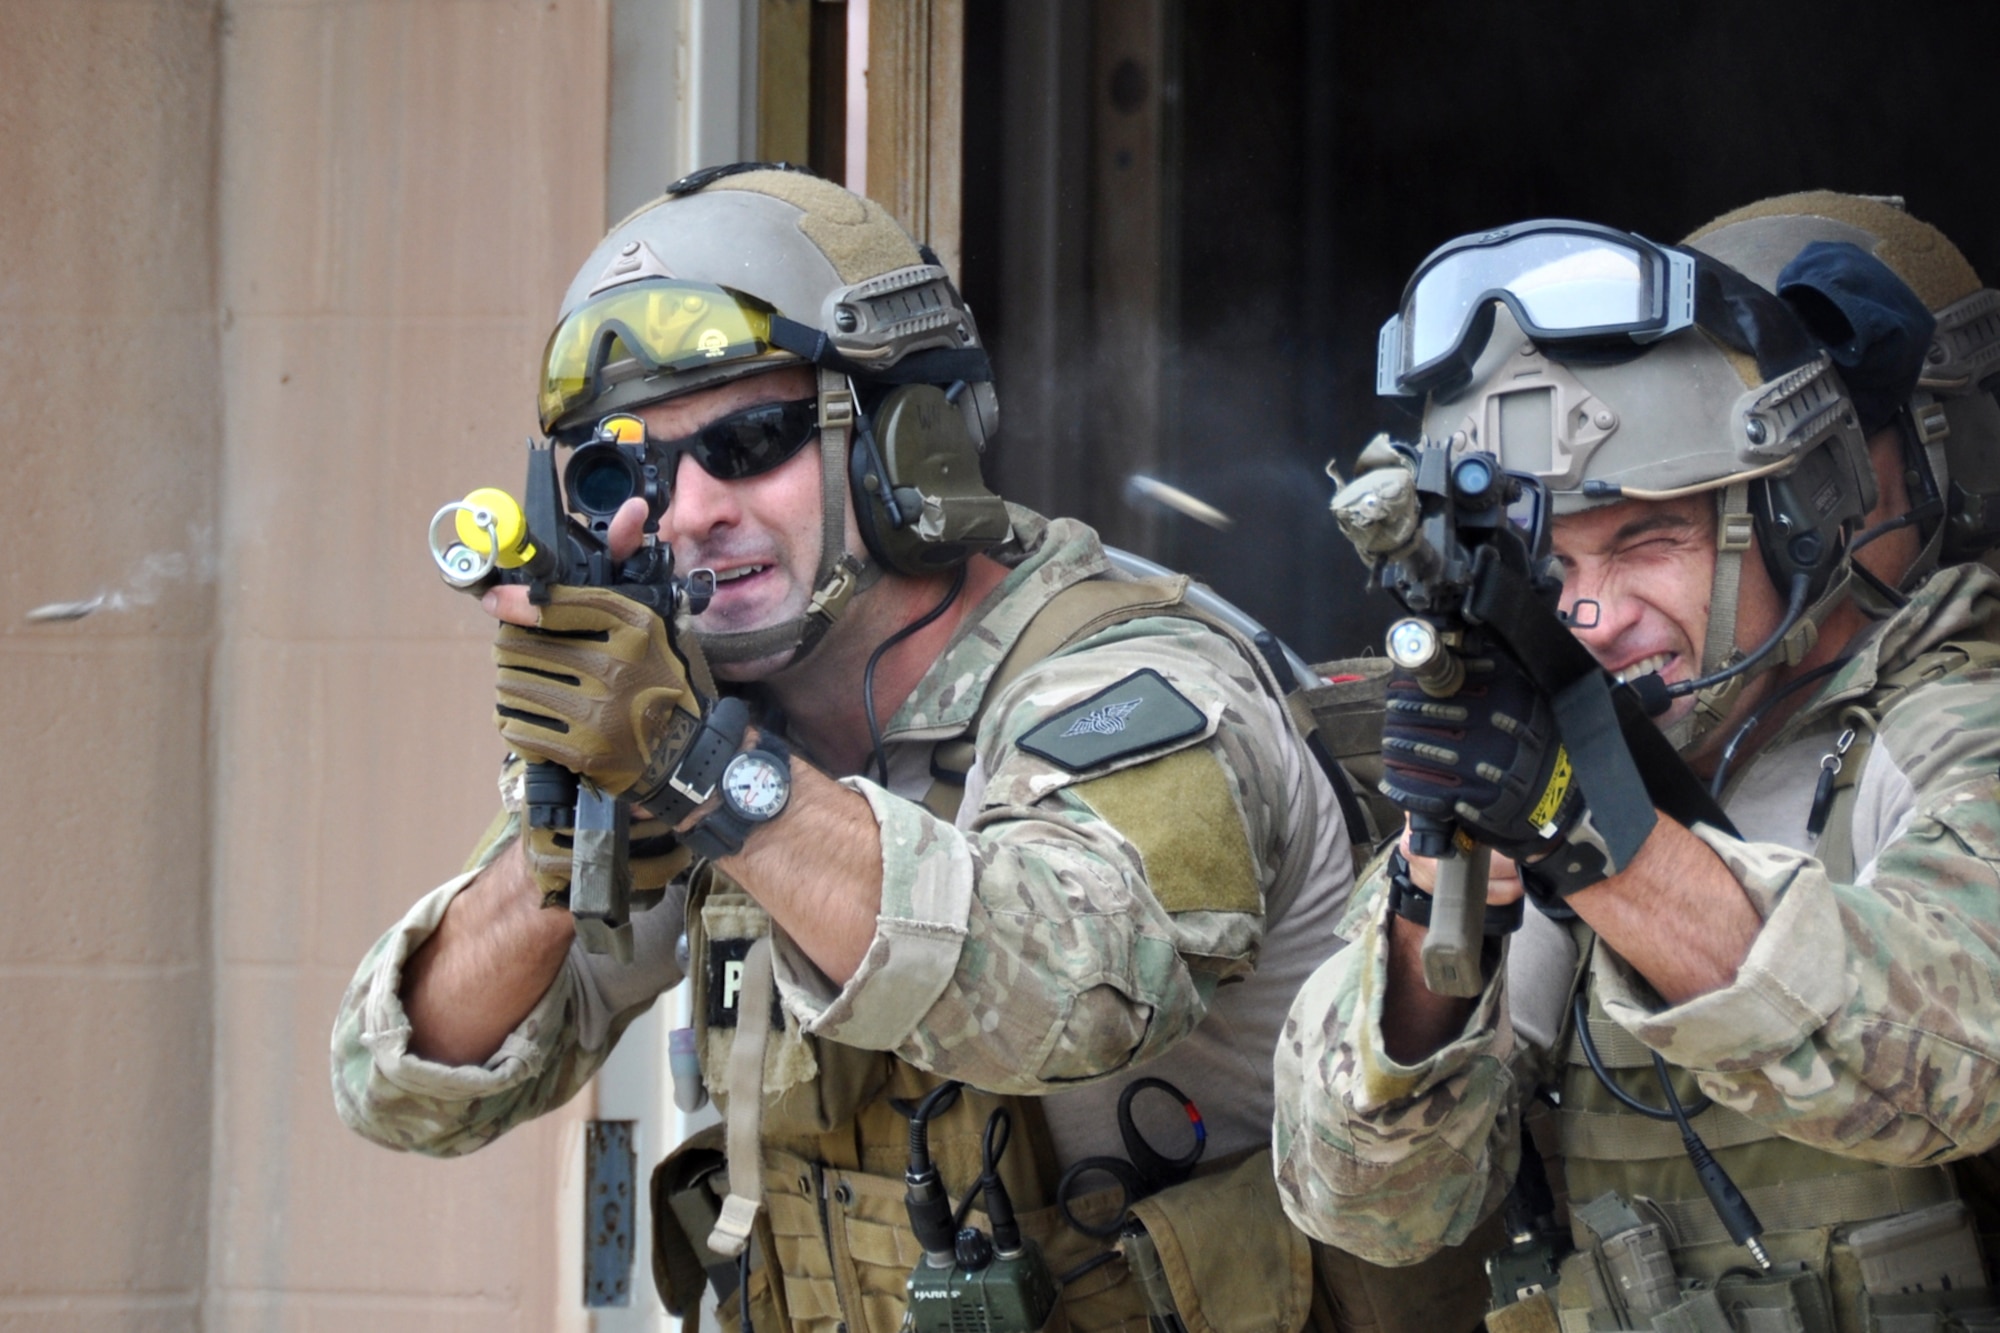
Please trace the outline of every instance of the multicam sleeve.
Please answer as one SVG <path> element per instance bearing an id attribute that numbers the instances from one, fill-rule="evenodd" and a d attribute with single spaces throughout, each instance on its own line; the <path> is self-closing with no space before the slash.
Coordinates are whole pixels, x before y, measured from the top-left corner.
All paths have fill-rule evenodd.
<path id="1" fill-rule="evenodd" d="M 1300 768 L 1272 758 L 1300 750 L 1281 711 L 1228 640 L 1186 620 L 1145 619 L 1099 635 L 1023 674 L 982 718 L 978 764 L 956 826 L 863 780 L 847 780 L 869 800 L 880 825 L 885 880 L 876 940 L 856 976 L 837 992 L 780 956 L 780 985 L 810 1031 L 855 1046 L 893 1051 L 914 1064 L 997 1091 L 1035 1093 L 1114 1073 L 1154 1055 L 1196 1027 L 1218 982 L 1253 967 L 1261 940 L 1263 901 L 1298 838 L 1314 837 Z M 1205 727 L 1181 743 L 1134 758 L 1120 791 L 1093 791 L 1088 782 L 1117 768 L 1074 775 L 1016 746 L 1026 732 L 1143 668 L 1158 672 L 1205 717 Z M 1177 793 L 1205 799 L 1212 822 L 1169 827 Z M 1173 888 L 1202 857 L 1214 863 L 1203 894 Z"/>
<path id="2" fill-rule="evenodd" d="M 1307 1234 L 1373 1262 L 1403 1266 L 1466 1239 L 1478 1223 L 1498 1207 L 1519 1163 L 1517 1084 L 1527 1081 L 1526 1058 L 1506 1020 L 1503 983 L 1497 974 L 1481 994 L 1461 1035 L 1417 1065 L 1400 1065 L 1385 1054 L 1381 1031 L 1388 970 L 1387 877 L 1378 872 L 1363 886 L 1364 903 L 1349 920 L 1366 920 L 1352 945 L 1323 964 L 1295 998 L 1275 1056 L 1274 1169 L 1286 1213 Z"/>
<path id="3" fill-rule="evenodd" d="M 1888 1164 L 1920 1164 L 1983 1152 L 2000 1140 L 2000 785 L 2000 673 L 1977 670 L 1913 691 L 1885 716 L 1862 782 L 1887 780 L 1903 794 L 1894 832 L 1852 883 L 1835 882 L 1812 856 L 1771 844 L 1742 842 L 1699 826 L 1695 831 L 1724 862 L 1766 922 L 1731 986 L 1667 1008 L 1628 969 L 1615 965 L 1599 983 L 1609 1015 L 1674 1063 L 1698 1072 L 1704 1092 L 1789 1137 L 1824 1149 Z"/>
<path id="4" fill-rule="evenodd" d="M 336 1111 L 349 1128 L 384 1147 L 446 1157 L 468 1154 L 516 1126 L 566 1102 L 589 1080 L 623 1030 L 679 972 L 639 985 L 636 976 L 605 983 L 574 948 L 546 994 L 486 1062 L 477 1066 L 446 1066 L 410 1053 L 411 1023 L 399 997 L 404 968 L 411 955 L 434 932 L 449 905 L 514 833 L 512 821 L 497 821 L 466 871 L 424 896 L 365 956 L 343 997 L 332 1034 L 331 1075 Z"/>

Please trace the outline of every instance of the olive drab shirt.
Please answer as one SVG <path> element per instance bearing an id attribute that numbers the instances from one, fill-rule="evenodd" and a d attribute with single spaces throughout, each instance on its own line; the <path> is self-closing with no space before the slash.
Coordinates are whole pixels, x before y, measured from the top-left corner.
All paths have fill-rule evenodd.
<path id="1" fill-rule="evenodd" d="M 1905 690 L 1883 712 L 1856 786 L 1851 820 L 1851 875 L 1831 878 L 1803 828 L 1816 774 L 1848 724 L 1841 707 L 1944 641 L 1985 639 L 2000 608 L 2000 579 L 1978 565 L 1943 570 L 1876 632 L 1736 780 L 1724 804 L 1751 842 L 1698 827 L 1765 922 L 1732 985 L 1671 1007 L 1606 948 L 1589 982 L 1604 1011 L 1622 1030 L 1696 1077 L 1704 1093 L 1786 1138 L 1849 1157 L 1897 1167 L 1930 1164 L 1988 1150 L 2000 1137 L 2000 670 L 1968 662 Z M 1561 1008 L 1575 956 L 1544 920 L 1518 936 L 1459 1037 L 1417 1065 L 1400 1066 L 1384 1054 L 1380 1032 L 1386 965 L 1386 885 L 1373 873 L 1348 924 L 1357 944 L 1319 969 L 1294 1003 L 1277 1058 L 1276 1170 L 1287 1213 L 1310 1234 L 1380 1262 L 1405 1263 L 1462 1239 L 1501 1202 L 1518 1160 L 1518 1117 L 1526 1096 L 1559 1078 L 1569 1022 Z M 1512 1013 L 1526 996 L 1556 997 L 1553 1012 Z M 1823 857 L 1846 861 L 1845 849 L 1817 848 Z"/>
<path id="2" fill-rule="evenodd" d="M 1123 1152 L 1115 1127 L 1116 1084 L 1077 1085 L 1139 1066 L 1178 1083 L 1202 1105 L 1215 1157 L 1269 1141 L 1271 1049 L 1292 993 L 1341 940 L 1335 932 L 1352 883 L 1345 832 L 1332 791 L 1234 641 L 1186 617 L 1129 619 L 1063 648 L 984 701 L 985 684 L 1035 613 L 1061 588 L 1110 569 L 1091 530 L 1014 508 L 1015 539 L 997 553 L 1011 574 L 967 621 L 886 727 L 889 784 L 842 779 L 867 799 L 879 823 L 884 880 L 874 943 L 847 985 L 834 986 L 785 938 L 774 949 L 781 1015 L 792 1031 L 895 1056 L 994 1092 L 1043 1095 L 1059 1158 Z M 413 1057 L 398 991 L 403 963 L 431 932 L 472 871 L 429 893 L 369 951 L 344 999 L 332 1039 L 336 1107 L 350 1127 L 384 1145 L 442 1155 L 465 1153 L 571 1097 L 601 1064 L 621 1028 L 682 976 L 683 892 L 635 918 L 635 962 L 626 968 L 573 947 L 549 993 L 481 1067 L 445 1067 Z M 977 753 L 955 821 L 937 817 L 923 806 L 934 744 L 978 716 Z M 515 834 L 512 814 L 474 856 L 479 865 Z M 1143 731 L 1150 709 L 1166 720 Z"/>

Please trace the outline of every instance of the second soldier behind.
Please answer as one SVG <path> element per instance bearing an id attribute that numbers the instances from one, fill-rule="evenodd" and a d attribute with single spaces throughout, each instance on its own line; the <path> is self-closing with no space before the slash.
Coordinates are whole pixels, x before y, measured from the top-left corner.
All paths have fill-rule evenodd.
<path id="1" fill-rule="evenodd" d="M 1606 875 L 1581 824 L 1534 826 L 1505 810 L 1483 758 L 1524 773 L 1558 738 L 1495 715 L 1488 698 L 1535 693 L 1518 661 L 1495 653 L 1496 689 L 1455 701 L 1467 720 L 1443 725 L 1404 681 L 1383 742 L 1393 781 L 1415 803 L 1443 802 L 1480 838 L 1522 858 L 1538 911 L 1474 1000 L 1448 1000 L 1425 989 L 1416 911 L 1435 867 L 1413 856 L 1378 867 L 1359 897 L 1354 946 L 1324 966 L 1299 996 L 1278 1055 L 1277 1173 L 1289 1213 L 1311 1233 L 1384 1263 L 1409 1263 L 1461 1239 L 1501 1206 L 1520 1160 L 1522 1116 L 1535 1110 L 1560 1158 L 1575 1245 L 1550 1292 L 1524 1286 L 1498 1323 L 1512 1329 L 1933 1328 L 1994 1304 L 1954 1160 L 1987 1151 L 2000 1137 L 2000 919 L 2000 582 L 1980 565 L 1944 568 L 1878 624 L 1851 597 L 1847 541 L 1876 503 L 1872 455 L 1897 467 L 1900 428 L 1933 332 L 1924 304 L 1861 247 L 1817 247 L 1784 268 L 1788 305 L 1707 256 L 1588 226 L 1526 223 L 1444 246 L 1410 283 L 1387 369 L 1394 391 L 1425 394 L 1425 436 L 1484 451 L 1545 480 L 1555 500 L 1554 543 L 1576 636 L 1604 668 L 1626 679 L 1654 674 L 1675 700 L 1660 722 L 1686 759 L 1717 788 L 1734 831 L 1657 812 L 1635 858 Z M 1743 1197 L 1740 1209 L 1675 1121 L 1672 1099 Z M 1519 898 L 1523 881 L 1496 859 L 1492 901 Z"/>

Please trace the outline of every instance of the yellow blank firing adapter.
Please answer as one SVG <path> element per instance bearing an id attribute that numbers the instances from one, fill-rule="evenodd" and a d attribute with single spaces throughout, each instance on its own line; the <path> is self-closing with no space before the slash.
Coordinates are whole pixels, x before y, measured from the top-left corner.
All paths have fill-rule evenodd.
<path id="1" fill-rule="evenodd" d="M 517 569 L 535 556 L 522 506 L 509 494 L 497 488 L 483 487 L 469 493 L 464 500 L 445 505 L 434 515 L 428 535 L 432 556 L 446 582 L 461 589 L 478 583 L 498 568 Z M 452 527 L 456 540 L 441 541 L 440 530 L 447 515 L 453 518 Z"/>

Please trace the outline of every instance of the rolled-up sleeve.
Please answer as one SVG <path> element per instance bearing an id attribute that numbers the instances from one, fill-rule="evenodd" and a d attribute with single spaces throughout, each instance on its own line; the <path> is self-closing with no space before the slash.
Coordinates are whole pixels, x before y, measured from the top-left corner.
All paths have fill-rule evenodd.
<path id="1" fill-rule="evenodd" d="M 1381 1027 L 1389 972 L 1386 883 L 1379 873 L 1364 886 L 1366 923 L 1352 945 L 1321 966 L 1296 997 L 1275 1056 L 1274 1168 L 1286 1213 L 1306 1233 L 1374 1262 L 1397 1265 L 1417 1262 L 1443 1247 L 1460 1243 L 1498 1206 L 1519 1164 L 1517 1085 L 1526 1074 L 1515 1067 L 1524 1057 L 1506 1018 L 1504 967 L 1487 983 L 1459 1036 L 1413 1066 L 1400 1064 L 1386 1054 Z"/>
<path id="2" fill-rule="evenodd" d="M 1767 843 L 1746 843 L 1702 826 L 1694 830 L 1724 863 L 1765 922 L 1731 985 L 1669 1008 L 1621 963 L 1605 969 L 1598 986 L 1610 1016 L 1674 1064 L 1696 1071 L 1705 1093 L 1790 1138 L 1843 1154 L 1894 1165 L 1917 1165 L 1983 1152 L 2000 1142 L 2000 780 L 2000 675 L 1981 670 L 1915 690 L 1885 716 L 1870 761 L 1900 769 L 1890 786 L 1909 794 L 1907 809 L 1879 823 L 1895 830 L 1853 883 L 1834 881 L 1816 858 Z"/>
<path id="3" fill-rule="evenodd" d="M 332 1033 L 331 1072 L 336 1110 L 354 1132 L 386 1147 L 438 1156 L 462 1156 L 575 1096 L 605 1059 L 620 1032 L 679 977 L 671 942 L 682 914 L 678 904 L 665 904 L 639 916 L 641 942 L 634 964 L 613 975 L 574 945 L 549 989 L 486 1061 L 476 1065 L 444 1065 L 410 1053 L 411 1023 L 399 994 L 408 959 L 436 930 L 452 900 L 478 876 L 470 870 L 427 894 L 369 950 L 344 994 Z"/>
<path id="4" fill-rule="evenodd" d="M 879 825 L 884 872 L 881 910 L 870 952 L 847 986 L 834 988 L 791 949 L 780 947 L 780 987 L 809 1032 L 850 1045 L 892 1051 L 913 1064 L 996 1091 L 1038 1093 L 1117 1072 L 1170 1046 L 1200 1023 L 1217 982 L 1255 966 L 1264 903 L 1280 864 L 1301 851 L 1293 841 L 1315 835 L 1295 813 L 1312 809 L 1271 756 L 1299 742 L 1229 641 L 1188 620 L 1156 618 L 1119 626 L 1025 672 L 982 715 L 975 777 L 955 824 L 859 778 L 845 782 L 866 797 Z M 1171 877 L 1161 845 L 1108 819 L 1087 783 L 1126 768 L 1135 782 L 1204 780 L 1242 862 L 1242 893 L 1213 903 L 1182 901 L 1159 886 Z M 1202 726 L 1186 737 L 1085 772 L 1071 773 L 1017 744 L 1034 727 L 1144 668 L 1156 672 L 1201 713 Z"/>

